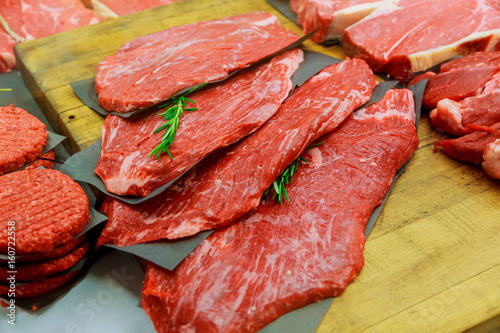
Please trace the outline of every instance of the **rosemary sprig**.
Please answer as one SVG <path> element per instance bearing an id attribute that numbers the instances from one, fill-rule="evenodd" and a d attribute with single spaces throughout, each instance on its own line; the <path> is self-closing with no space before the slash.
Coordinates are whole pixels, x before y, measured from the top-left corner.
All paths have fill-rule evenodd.
<path id="1" fill-rule="evenodd" d="M 284 170 L 267 190 L 263 194 L 267 203 L 269 195 L 271 188 L 274 189 L 273 200 L 276 198 L 277 203 L 282 204 L 284 196 L 288 202 L 290 202 L 285 186 L 291 183 L 293 178 L 294 173 L 298 170 L 299 162 L 302 167 L 304 163 L 309 163 L 306 159 L 301 156 L 299 156 Z M 325 143 L 320 141 L 320 143 L 310 145 L 306 148 L 312 148 Z"/>
<path id="2" fill-rule="evenodd" d="M 163 130 L 166 130 L 161 139 L 161 143 L 150 152 L 149 156 L 157 155 L 156 156 L 159 160 L 162 153 L 166 152 L 173 161 L 173 157 L 169 151 L 169 148 L 173 143 L 179 123 L 179 119 L 185 111 L 189 112 L 198 110 L 198 108 L 186 108 L 187 102 L 188 101 L 196 105 L 196 102 L 185 96 L 196 90 L 203 88 L 208 83 L 205 83 L 191 89 L 181 96 L 173 97 L 170 102 L 159 107 L 167 109 L 166 111 L 158 114 L 158 116 L 162 116 L 167 122 L 155 130 L 153 133 L 157 133 Z"/>
<path id="3" fill-rule="evenodd" d="M 10 88 L 0 88 L 0 92 L 5 92 L 12 91 L 12 89 Z"/>

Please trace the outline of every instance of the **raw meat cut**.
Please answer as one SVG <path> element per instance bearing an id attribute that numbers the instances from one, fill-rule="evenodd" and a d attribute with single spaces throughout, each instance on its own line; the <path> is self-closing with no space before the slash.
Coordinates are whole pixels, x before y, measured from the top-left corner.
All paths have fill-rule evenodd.
<path id="1" fill-rule="evenodd" d="M 40 156 L 46 144 L 48 135 L 45 125 L 37 118 L 21 108 L 17 108 L 12 105 L 0 108 L 0 175 L 19 169 L 25 164 L 31 162 Z"/>
<path id="2" fill-rule="evenodd" d="M 97 23 L 101 20 L 94 14 L 92 10 L 85 8 L 81 1 L 77 0 L 0 0 L 0 22 L 13 38 L 19 42 L 43 37 L 91 24 Z"/>
<path id="3" fill-rule="evenodd" d="M 68 176 L 56 170 L 44 169 L 36 169 L 19 171 L 0 176 L 0 253 L 8 253 L 8 232 L 9 222 L 14 221 L 16 234 L 16 255 L 21 255 L 39 252 L 47 252 L 52 250 L 56 247 L 70 241 L 80 232 L 90 219 L 88 200 L 83 189 Z"/>
<path id="4" fill-rule="evenodd" d="M 138 38 L 125 44 L 112 56 L 99 63 L 96 78 L 96 88 L 99 104 L 106 110 L 124 113 L 151 106 L 169 98 L 181 90 L 201 83 L 215 81 L 227 77 L 228 73 L 246 66 L 285 47 L 298 39 L 296 34 L 286 31 L 276 17 L 266 12 L 255 12 L 212 21 L 200 22 L 176 27 Z"/>
<path id="5" fill-rule="evenodd" d="M 0 72 L 4 72 L 7 73 L 16 68 L 16 62 L 14 54 L 14 47 L 16 43 L 4 29 L 0 25 Z"/>
<path id="6" fill-rule="evenodd" d="M 335 128 L 358 107 L 368 101 L 377 82 L 371 70 L 363 60 L 355 59 L 327 67 L 296 90 L 290 98 L 285 101 L 274 117 L 253 134 L 228 149 L 220 158 L 214 157 L 204 163 L 197 169 L 183 177 L 165 192 L 152 199 L 137 205 L 129 205 L 112 198 L 107 198 L 102 208 L 109 218 L 108 222 L 99 240 L 100 244 L 111 243 L 122 246 L 165 238 L 173 239 L 193 235 L 203 230 L 215 228 L 227 224 L 252 209 L 258 206 L 263 193 L 286 167 L 314 140 Z"/>
<path id="7" fill-rule="evenodd" d="M 62 257 L 44 262 L 34 263 L 16 266 L 16 282 L 23 282 L 34 281 L 46 278 L 67 270 L 74 266 L 82 259 L 89 249 L 89 242 L 86 242 L 70 253 Z M 0 281 L 7 282 L 10 275 L 9 268 L 0 267 Z"/>
<path id="8" fill-rule="evenodd" d="M 442 73 L 468 67 L 500 67 L 500 52 L 478 52 L 459 58 L 458 58 L 445 63 L 440 66 L 440 73 Z"/>
<path id="9" fill-rule="evenodd" d="M 487 145 L 500 138 L 500 134 L 481 131 L 476 131 L 469 134 L 453 139 L 442 140 L 434 144 L 438 147 L 441 147 L 446 154 L 460 161 L 474 163 L 479 165 L 484 161 L 483 154 Z M 490 127 L 496 130 L 500 130 L 500 122 Z"/>
<path id="10" fill-rule="evenodd" d="M 422 102 L 424 107 L 431 109 L 436 108 L 438 102 L 446 98 L 454 101 L 458 101 L 467 97 L 474 96 L 482 92 L 486 83 L 500 70 L 500 67 L 468 67 L 438 74 L 437 75 L 423 74 L 411 81 L 408 85 L 409 86 L 419 80 L 421 76 L 427 76 L 429 79 L 424 93 Z"/>
<path id="11" fill-rule="evenodd" d="M 441 100 L 437 105 L 436 109 L 432 110 L 429 117 L 432 125 L 436 128 L 455 135 L 463 135 L 474 131 L 465 125 L 471 124 L 487 126 L 500 122 L 500 72 L 493 76 L 491 80 L 486 83 L 484 89 L 480 95 L 466 98 L 459 102 L 448 99 Z"/>
<path id="12" fill-rule="evenodd" d="M 308 150 L 303 156 L 310 162 L 298 169 L 288 190 L 291 202 L 277 205 L 273 202 L 263 203 L 256 209 L 225 228 L 218 229 L 211 235 L 172 272 L 149 263 L 143 287 L 142 307 L 151 318 L 158 332 L 256 332 L 283 314 L 329 297 L 339 295 L 355 277 L 364 264 L 363 252 L 366 224 L 374 208 L 379 205 L 389 189 L 396 171 L 409 159 L 419 143 L 414 124 L 414 110 L 412 94 L 407 90 L 394 90 L 388 92 L 382 101 L 356 112 L 334 131 L 321 139 L 325 144 Z"/>
<path id="13" fill-rule="evenodd" d="M 114 18 L 120 16 L 131 14 L 137 12 L 147 9 L 157 7 L 171 3 L 177 0 L 91 0 L 91 5 L 93 9 L 101 18 L 105 19 Z"/>
<path id="14" fill-rule="evenodd" d="M 401 0 L 396 4 L 377 10 L 358 23 L 346 29 L 342 39 L 344 51 L 350 57 L 358 57 L 366 60 L 375 72 L 388 73 L 400 80 L 407 80 L 413 78 L 413 72 L 423 71 L 432 66 L 459 55 L 467 54 L 478 51 L 488 51 L 493 49 L 499 41 L 500 31 L 500 3 L 496 0 Z"/>
<path id="15" fill-rule="evenodd" d="M 297 18 L 304 31 L 304 34 L 308 34 L 318 28 L 320 29 L 311 37 L 312 40 L 320 43 L 326 41 L 340 38 L 345 29 L 362 19 L 376 9 L 391 3 L 397 2 L 399 0 L 290 0 L 290 8 L 297 14 Z"/>
<path id="16" fill-rule="evenodd" d="M 54 165 L 55 155 L 55 153 L 54 148 L 41 156 L 32 163 L 24 168 L 24 170 L 28 170 L 35 169 L 40 167 L 44 167 L 46 169 L 52 169 Z"/>
<path id="17" fill-rule="evenodd" d="M 274 57 L 271 62 L 246 70 L 216 86 L 193 94 L 189 97 L 197 103 L 198 111 L 186 112 L 182 117 L 173 143 L 169 150 L 173 157 L 173 161 L 166 153 L 159 159 L 147 155 L 161 142 L 162 132 L 153 134 L 154 130 L 166 122 L 154 112 L 137 115 L 127 119 L 116 116 L 108 116 L 103 127 L 102 154 L 95 172 L 101 177 L 110 193 L 144 196 L 156 188 L 176 178 L 211 152 L 240 140 L 257 129 L 276 112 L 294 86 L 290 79 L 303 59 L 303 52 L 299 48 Z"/>
<path id="18" fill-rule="evenodd" d="M 500 180 L 500 139 L 498 139 L 493 142 L 489 143 L 486 147 L 483 155 L 484 161 L 482 164 L 482 166 L 486 173 L 491 177 Z"/>

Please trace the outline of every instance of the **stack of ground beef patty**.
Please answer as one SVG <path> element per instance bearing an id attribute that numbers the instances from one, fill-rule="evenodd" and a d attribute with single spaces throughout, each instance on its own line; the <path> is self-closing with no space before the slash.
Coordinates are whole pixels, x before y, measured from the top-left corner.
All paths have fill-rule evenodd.
<path id="1" fill-rule="evenodd" d="M 84 257 L 90 245 L 79 234 L 90 219 L 88 198 L 82 188 L 68 176 L 56 170 L 36 168 L 41 165 L 47 168 L 52 166 L 52 161 L 38 160 L 47 141 L 47 132 L 44 124 L 24 110 L 12 106 L 0 107 L 0 181 L 0 254 L 4 255 L 0 261 L 0 295 L 8 295 L 11 282 L 15 280 L 15 296 L 20 298 L 36 296 L 57 288 L 72 278 L 77 272 L 70 270 Z M 54 160 L 54 151 L 44 154 Z M 17 171 L 28 163 L 32 163 L 21 171 Z"/>

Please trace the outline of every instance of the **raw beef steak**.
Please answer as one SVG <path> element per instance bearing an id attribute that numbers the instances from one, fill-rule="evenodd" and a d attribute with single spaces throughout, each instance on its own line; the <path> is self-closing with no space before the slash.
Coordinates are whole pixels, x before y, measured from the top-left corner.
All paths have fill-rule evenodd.
<path id="1" fill-rule="evenodd" d="M 441 147 L 446 154 L 460 161 L 481 164 L 484 160 L 483 155 L 486 145 L 500 138 L 500 134 L 482 131 L 476 131 L 469 134 L 453 139 L 441 140 L 434 145 L 437 147 Z M 500 130 L 500 123 L 491 126 L 491 129 Z"/>
<path id="2" fill-rule="evenodd" d="M 469 67 L 500 67 L 500 52 L 478 52 L 459 58 L 458 58 L 445 63 L 440 66 L 440 73 L 448 72 L 459 69 Z"/>
<path id="3" fill-rule="evenodd" d="M 94 14 L 92 10 L 85 8 L 81 1 L 77 0 L 1 0 L 5 4 L 0 6 L 0 21 L 8 32 L 18 41 L 30 40 L 47 36 L 91 24 L 97 23 L 101 20 Z"/>
<path id="4" fill-rule="evenodd" d="M 0 72 L 4 72 L 6 73 L 11 71 L 11 70 L 16 68 L 16 63 L 14 53 L 14 47 L 16 43 L 6 31 L 0 26 Z"/>
<path id="5" fill-rule="evenodd" d="M 148 201 L 132 206 L 112 198 L 107 198 L 103 208 L 109 219 L 105 229 L 99 241 L 100 244 L 111 243 L 122 246 L 165 238 L 173 239 L 193 235 L 203 230 L 215 228 L 226 224 L 258 206 L 263 193 L 286 167 L 314 140 L 320 136 L 333 130 L 358 107 L 368 101 L 377 82 L 371 70 L 363 60 L 355 59 L 327 67 L 296 90 L 292 96 L 285 101 L 274 117 L 253 134 L 230 148 L 220 158 L 214 157 L 204 163 L 197 169 L 182 178 L 167 191 Z"/>
<path id="6" fill-rule="evenodd" d="M 318 28 L 320 29 L 310 38 L 317 42 L 321 42 L 340 38 L 345 29 L 362 19 L 373 11 L 378 8 L 397 1 L 398 0 L 290 0 L 291 9 L 297 14 L 298 23 L 302 26 L 305 34 L 309 33 Z"/>
<path id="7" fill-rule="evenodd" d="M 197 103 L 198 111 L 186 112 L 180 120 L 175 139 L 169 150 L 174 160 L 164 153 L 159 159 L 147 156 L 160 143 L 163 132 L 153 134 L 154 130 L 166 122 L 154 112 L 137 115 L 127 119 L 116 116 L 108 116 L 103 127 L 102 154 L 95 172 L 101 177 L 110 192 L 125 195 L 145 196 L 156 188 L 176 178 L 211 152 L 240 140 L 257 129 L 277 111 L 293 87 L 290 78 L 303 60 L 303 53 L 299 48 L 274 57 L 270 62 L 249 70 L 244 71 L 215 87 L 189 95 Z"/>
<path id="8" fill-rule="evenodd" d="M 394 90 L 387 93 L 382 101 L 356 112 L 334 131 L 321 139 L 325 143 L 309 150 L 303 155 L 309 162 L 296 173 L 288 191 L 291 202 L 278 205 L 269 201 L 225 228 L 217 230 L 210 236 L 173 271 L 168 271 L 152 264 L 148 265 L 143 289 L 142 306 L 153 322 L 158 332 L 256 332 L 283 314 L 341 293 L 356 276 L 364 264 L 363 252 L 366 224 L 374 208 L 378 206 L 389 189 L 396 171 L 409 159 L 419 143 L 414 124 L 414 110 L 412 94 L 407 90 Z"/>
<path id="9" fill-rule="evenodd" d="M 15 225 L 16 239 L 16 254 L 20 255 L 41 252 L 47 252 L 70 241 L 80 232 L 90 219 L 88 200 L 82 188 L 66 175 L 56 170 L 42 169 L 19 171 L 0 176 L 0 253 L 8 253 L 8 231 L 13 221 Z"/>
<path id="10" fill-rule="evenodd" d="M 468 133 L 473 132 L 473 129 L 467 127 L 468 124 L 472 124 L 484 126 L 489 126 L 500 121 L 500 72 L 493 76 L 491 80 L 486 83 L 484 89 L 480 95 L 466 98 L 459 102 L 457 102 L 447 99 L 442 100 L 437 104 L 437 108 L 432 110 L 429 117 L 432 125 L 436 128 L 455 135 L 462 135 Z"/>
<path id="11" fill-rule="evenodd" d="M 37 118 L 21 108 L 17 108 L 12 105 L 5 107 L 0 107 L 0 175 L 19 169 L 25 164 L 31 162 L 40 156 L 46 144 L 48 133 L 44 124 Z"/>
<path id="12" fill-rule="evenodd" d="M 411 79 L 414 72 L 422 71 L 434 65 L 459 55 L 480 51 L 492 50 L 498 42 L 500 34 L 500 2 L 496 0 L 401 0 L 397 4 L 377 10 L 363 20 L 345 30 L 342 40 L 344 50 L 349 57 L 358 57 L 366 60 L 375 72 L 388 73 L 401 80 Z"/>
<path id="13" fill-rule="evenodd" d="M 105 19 L 114 18 L 120 16 L 131 14 L 137 12 L 147 9 L 157 7 L 174 2 L 175 0 L 91 0 L 91 5 L 93 9 L 101 18 Z"/>
<path id="14" fill-rule="evenodd" d="M 96 80 L 96 88 L 99 104 L 106 110 L 124 113 L 151 106 L 169 98 L 181 90 L 201 83 L 214 81 L 225 78 L 229 72 L 242 68 L 290 44 L 299 38 L 292 32 L 287 32 L 276 17 L 265 12 L 254 12 L 212 21 L 200 22 L 176 27 L 138 38 L 123 45 L 115 55 L 108 57 L 98 65 Z"/>

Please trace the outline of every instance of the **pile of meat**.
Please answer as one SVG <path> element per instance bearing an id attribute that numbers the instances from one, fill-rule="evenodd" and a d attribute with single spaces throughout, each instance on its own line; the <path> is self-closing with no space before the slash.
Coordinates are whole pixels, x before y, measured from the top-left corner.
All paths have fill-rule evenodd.
<path id="1" fill-rule="evenodd" d="M 375 72 L 389 74 L 401 81 L 412 79 L 414 72 L 422 71 L 451 58 L 477 51 L 487 51 L 497 49 L 500 33 L 500 4 L 495 0 L 387 0 L 383 1 L 367 0 L 351 0 L 347 1 L 331 0 L 292 0 L 290 4 L 305 32 L 309 32 L 319 28 L 312 39 L 319 42 L 341 37 L 343 48 L 347 56 L 360 58 L 366 61 Z"/>
<path id="2" fill-rule="evenodd" d="M 439 74 L 427 73 L 415 78 L 413 83 L 427 77 L 429 80 L 424 95 L 424 105 L 433 109 L 430 114 L 430 121 L 435 128 L 459 137 L 438 142 L 436 146 L 441 148 L 450 156 L 462 161 L 481 164 L 486 172 L 493 178 L 500 179 L 500 116 L 500 52 L 488 52 L 484 53 L 477 53 L 450 61 L 441 66 Z"/>

